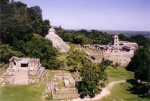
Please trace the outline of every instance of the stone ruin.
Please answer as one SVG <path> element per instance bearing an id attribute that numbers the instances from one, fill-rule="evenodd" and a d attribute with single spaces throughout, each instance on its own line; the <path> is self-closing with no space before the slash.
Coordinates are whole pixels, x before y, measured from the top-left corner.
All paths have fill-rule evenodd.
<path id="1" fill-rule="evenodd" d="M 52 80 L 46 85 L 46 90 L 45 88 L 46 93 L 50 93 L 52 94 L 52 98 L 55 99 L 59 99 L 74 98 L 79 97 L 78 91 L 75 87 L 75 79 L 70 75 L 72 74 L 66 73 L 62 73 L 60 74 L 56 74 Z M 62 79 L 63 81 L 64 87 L 60 88 L 59 89 L 58 84 L 57 79 Z M 73 85 L 73 87 L 68 87 L 71 85 Z"/>
<path id="2" fill-rule="evenodd" d="M 39 59 L 33 58 L 20 58 L 13 56 L 13 57 L 9 59 L 9 65 L 6 72 L 0 77 L 0 82 L 9 82 L 11 84 L 17 84 L 22 85 L 37 82 L 39 82 L 45 85 L 46 85 L 45 92 L 47 93 L 51 93 L 53 99 L 59 99 L 74 98 L 79 97 L 78 91 L 75 86 L 75 82 L 76 82 L 74 78 L 72 77 L 70 73 L 65 73 L 55 74 L 53 79 L 50 82 L 46 80 L 46 83 L 43 78 L 43 74 L 45 74 L 47 79 L 50 75 L 50 73 L 45 71 L 45 68 L 41 66 L 40 61 Z M 57 80 L 57 79 L 61 79 L 63 84 L 64 85 L 60 88 L 59 89 L 59 84 Z"/>
<path id="3" fill-rule="evenodd" d="M 50 28 L 49 33 L 50 34 L 47 34 L 45 38 L 46 38 L 52 41 L 53 46 L 59 50 L 61 52 L 68 52 L 70 48 L 70 46 L 65 43 L 56 33 L 54 28 Z"/>
<path id="4" fill-rule="evenodd" d="M 41 80 L 41 78 L 45 70 L 45 68 L 41 66 L 40 61 L 39 59 L 27 58 L 23 58 L 13 57 L 9 59 L 9 65 L 6 72 L 4 73 L 0 79 L 3 82 L 10 82 L 10 84 L 27 84 L 36 82 L 40 82 Z"/>
<path id="5" fill-rule="evenodd" d="M 106 61 L 107 59 L 113 61 L 114 64 L 117 63 L 121 66 L 127 66 L 131 60 L 132 56 L 133 58 L 134 52 L 137 48 L 138 50 L 138 46 L 137 43 L 133 42 L 123 41 L 119 41 L 119 37 L 116 35 L 115 34 L 112 38 L 112 42 L 107 45 L 101 45 L 97 44 L 91 45 L 84 45 L 83 48 L 89 48 L 97 51 L 103 54 L 103 57 L 97 58 L 98 57 L 94 57 L 92 58 L 96 61 L 97 59 L 102 60 L 102 59 L 99 58 L 104 58 Z M 92 57 L 92 55 L 87 55 L 90 56 Z M 100 60 L 99 62 L 101 62 Z"/>

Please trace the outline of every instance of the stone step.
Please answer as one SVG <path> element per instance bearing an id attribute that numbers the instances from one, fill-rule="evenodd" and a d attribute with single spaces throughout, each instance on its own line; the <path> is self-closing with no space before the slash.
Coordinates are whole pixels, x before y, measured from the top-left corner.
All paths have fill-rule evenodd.
<path id="1" fill-rule="evenodd" d="M 14 84 L 28 84 L 28 70 L 26 69 L 19 69 L 15 76 L 14 77 Z"/>
<path id="2" fill-rule="evenodd" d="M 52 41 L 54 47 L 58 48 L 60 52 L 67 52 L 70 48 L 58 35 L 53 32 L 48 32 L 50 33 L 46 35 L 46 38 Z"/>
<path id="3" fill-rule="evenodd" d="M 28 84 L 28 77 L 15 77 L 14 84 Z"/>

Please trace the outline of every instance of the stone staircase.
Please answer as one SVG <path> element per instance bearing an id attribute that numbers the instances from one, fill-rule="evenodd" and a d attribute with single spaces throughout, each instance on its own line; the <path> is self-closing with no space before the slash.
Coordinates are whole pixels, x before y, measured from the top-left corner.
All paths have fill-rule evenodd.
<path id="1" fill-rule="evenodd" d="M 14 84 L 28 84 L 28 70 L 26 69 L 19 69 L 15 76 L 14 77 Z"/>
<path id="2" fill-rule="evenodd" d="M 46 38 L 52 41 L 53 46 L 57 48 L 60 52 L 65 52 L 69 51 L 70 48 L 69 45 L 66 44 L 55 32 L 56 31 L 49 31 L 49 34 L 46 35 Z M 54 29 L 53 28 L 53 30 L 54 30 Z"/>

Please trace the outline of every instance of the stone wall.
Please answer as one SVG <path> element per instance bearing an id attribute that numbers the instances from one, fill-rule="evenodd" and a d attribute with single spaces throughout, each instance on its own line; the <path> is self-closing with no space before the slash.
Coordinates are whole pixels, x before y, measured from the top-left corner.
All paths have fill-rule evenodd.
<path id="1" fill-rule="evenodd" d="M 75 88 L 64 88 L 60 89 L 56 88 L 55 89 L 56 94 L 60 94 L 69 93 L 75 93 L 79 91 Z"/>
<path id="2" fill-rule="evenodd" d="M 76 93 L 72 94 L 61 94 L 57 95 L 53 93 L 55 92 L 52 92 L 52 98 L 55 99 L 62 99 L 71 98 L 75 98 L 79 97 L 79 94 Z"/>
<path id="3" fill-rule="evenodd" d="M 132 57 L 133 57 L 134 53 L 125 53 L 127 52 L 123 53 L 124 52 L 120 53 L 115 53 L 107 55 L 104 56 L 104 59 L 109 59 L 107 60 L 113 61 L 113 64 L 117 63 L 121 66 L 126 67 L 129 63 L 130 62 Z"/>
<path id="4" fill-rule="evenodd" d="M 13 76 L 2 76 L 1 79 L 2 82 L 10 82 L 11 81 L 11 77 Z"/>
<path id="5" fill-rule="evenodd" d="M 38 72 L 39 76 L 38 74 L 38 77 L 29 77 L 28 81 L 29 83 L 40 82 L 41 80 L 41 78 L 45 70 L 45 69 L 46 68 L 42 67 L 37 71 L 35 72 Z M 32 72 L 32 70 L 29 71 Z"/>

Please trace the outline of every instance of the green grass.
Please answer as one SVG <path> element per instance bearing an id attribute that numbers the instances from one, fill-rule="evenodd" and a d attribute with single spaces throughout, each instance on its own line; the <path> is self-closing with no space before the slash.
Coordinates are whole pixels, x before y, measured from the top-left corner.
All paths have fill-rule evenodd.
<path id="1" fill-rule="evenodd" d="M 69 88 L 75 88 L 75 85 L 73 84 L 69 84 Z"/>
<path id="2" fill-rule="evenodd" d="M 53 78 L 55 74 L 65 73 L 69 73 L 69 71 L 61 70 L 48 70 L 50 73 L 50 79 L 52 79 Z"/>
<path id="3" fill-rule="evenodd" d="M 99 52 L 98 52 L 95 50 L 93 50 L 89 48 L 85 48 L 83 49 L 89 52 L 92 52 L 93 55 L 98 56 L 103 56 L 103 54 Z"/>
<path id="4" fill-rule="evenodd" d="M 130 79 L 134 79 L 134 73 L 130 71 L 128 71 L 124 68 L 119 68 L 115 69 L 112 67 L 107 67 L 108 78 L 108 82 L 116 81 Z"/>
<path id="5" fill-rule="evenodd" d="M 69 42 L 66 43 L 70 46 L 70 51 L 74 50 L 80 47 L 80 45 L 71 43 Z"/>
<path id="6" fill-rule="evenodd" d="M 23 85 L 16 85 L 14 86 L 7 84 L 4 86 L 0 86 L 0 101 L 44 101 L 43 97 L 44 93 L 44 86 L 40 85 L 41 84 L 33 83 L 35 84 Z"/>
<path id="7" fill-rule="evenodd" d="M 47 78 L 45 73 L 43 76 L 43 80 L 44 79 L 48 81 L 52 80 L 55 74 L 64 73 L 69 73 L 69 71 L 61 70 L 47 70 L 45 71 L 50 73 L 48 74 L 50 74 Z"/>
<path id="8" fill-rule="evenodd" d="M 57 80 L 58 86 L 57 84 L 58 89 L 62 89 L 63 86 L 64 88 L 63 78 L 57 78 Z"/>
<path id="9" fill-rule="evenodd" d="M 7 84 L 5 86 L 1 86 L 1 82 L 0 85 L 0 101 L 60 101 L 58 100 L 51 100 L 51 96 L 49 93 L 46 99 L 43 98 L 44 95 L 45 97 L 45 88 L 43 85 L 36 83 L 31 84 L 27 85 L 15 85 L 15 86 Z M 104 97 L 101 101 L 149 101 L 149 99 L 147 98 L 142 98 L 137 96 L 139 95 L 133 94 L 129 91 L 130 86 L 131 87 L 133 87 L 133 85 L 129 83 L 125 82 L 127 83 L 123 83 L 117 84 L 110 89 L 111 93 L 109 96 Z M 123 80 L 130 79 L 134 79 L 134 73 L 126 70 L 125 68 L 119 68 L 115 69 L 112 67 L 107 67 L 108 78 L 108 82 Z M 43 79 L 46 79 L 46 81 L 51 81 L 55 74 L 64 73 L 69 73 L 69 71 L 61 70 L 45 70 L 51 74 L 47 77 L 44 73 Z M 58 59 L 66 62 L 67 61 L 66 56 L 67 58 L 68 53 L 60 53 L 60 55 L 58 58 Z M 68 43 L 70 45 L 71 49 L 70 51 L 72 51 L 80 47 L 79 46 L 79 45 Z M 78 78 L 79 78 L 80 73 L 75 74 L 73 73 L 72 72 L 73 77 Z M 3 69 L 1 73 L 0 71 L 0 77 L 6 70 L 7 69 Z M 61 80 L 58 81 L 62 83 L 60 85 L 58 84 L 60 88 L 64 85 L 62 85 L 63 81 Z M 74 85 L 70 85 L 71 89 Z M 90 49 L 89 51 L 93 51 L 92 52 L 94 51 Z M 97 53 L 95 53 L 93 54 L 97 54 Z M 1 71 L 1 67 L 0 69 Z"/>
<path id="10" fill-rule="evenodd" d="M 133 86 L 129 83 L 125 82 L 126 83 L 121 83 L 114 86 L 112 88 L 110 91 L 111 92 L 109 96 L 106 96 L 101 99 L 101 101 L 150 101 L 150 99 L 146 98 L 142 98 L 137 95 L 133 94 L 129 91 L 129 88 Z"/>
<path id="11" fill-rule="evenodd" d="M 65 61 L 67 56 L 68 56 L 68 53 L 64 52 L 66 53 L 59 53 L 59 56 L 56 58 L 62 61 Z"/>

